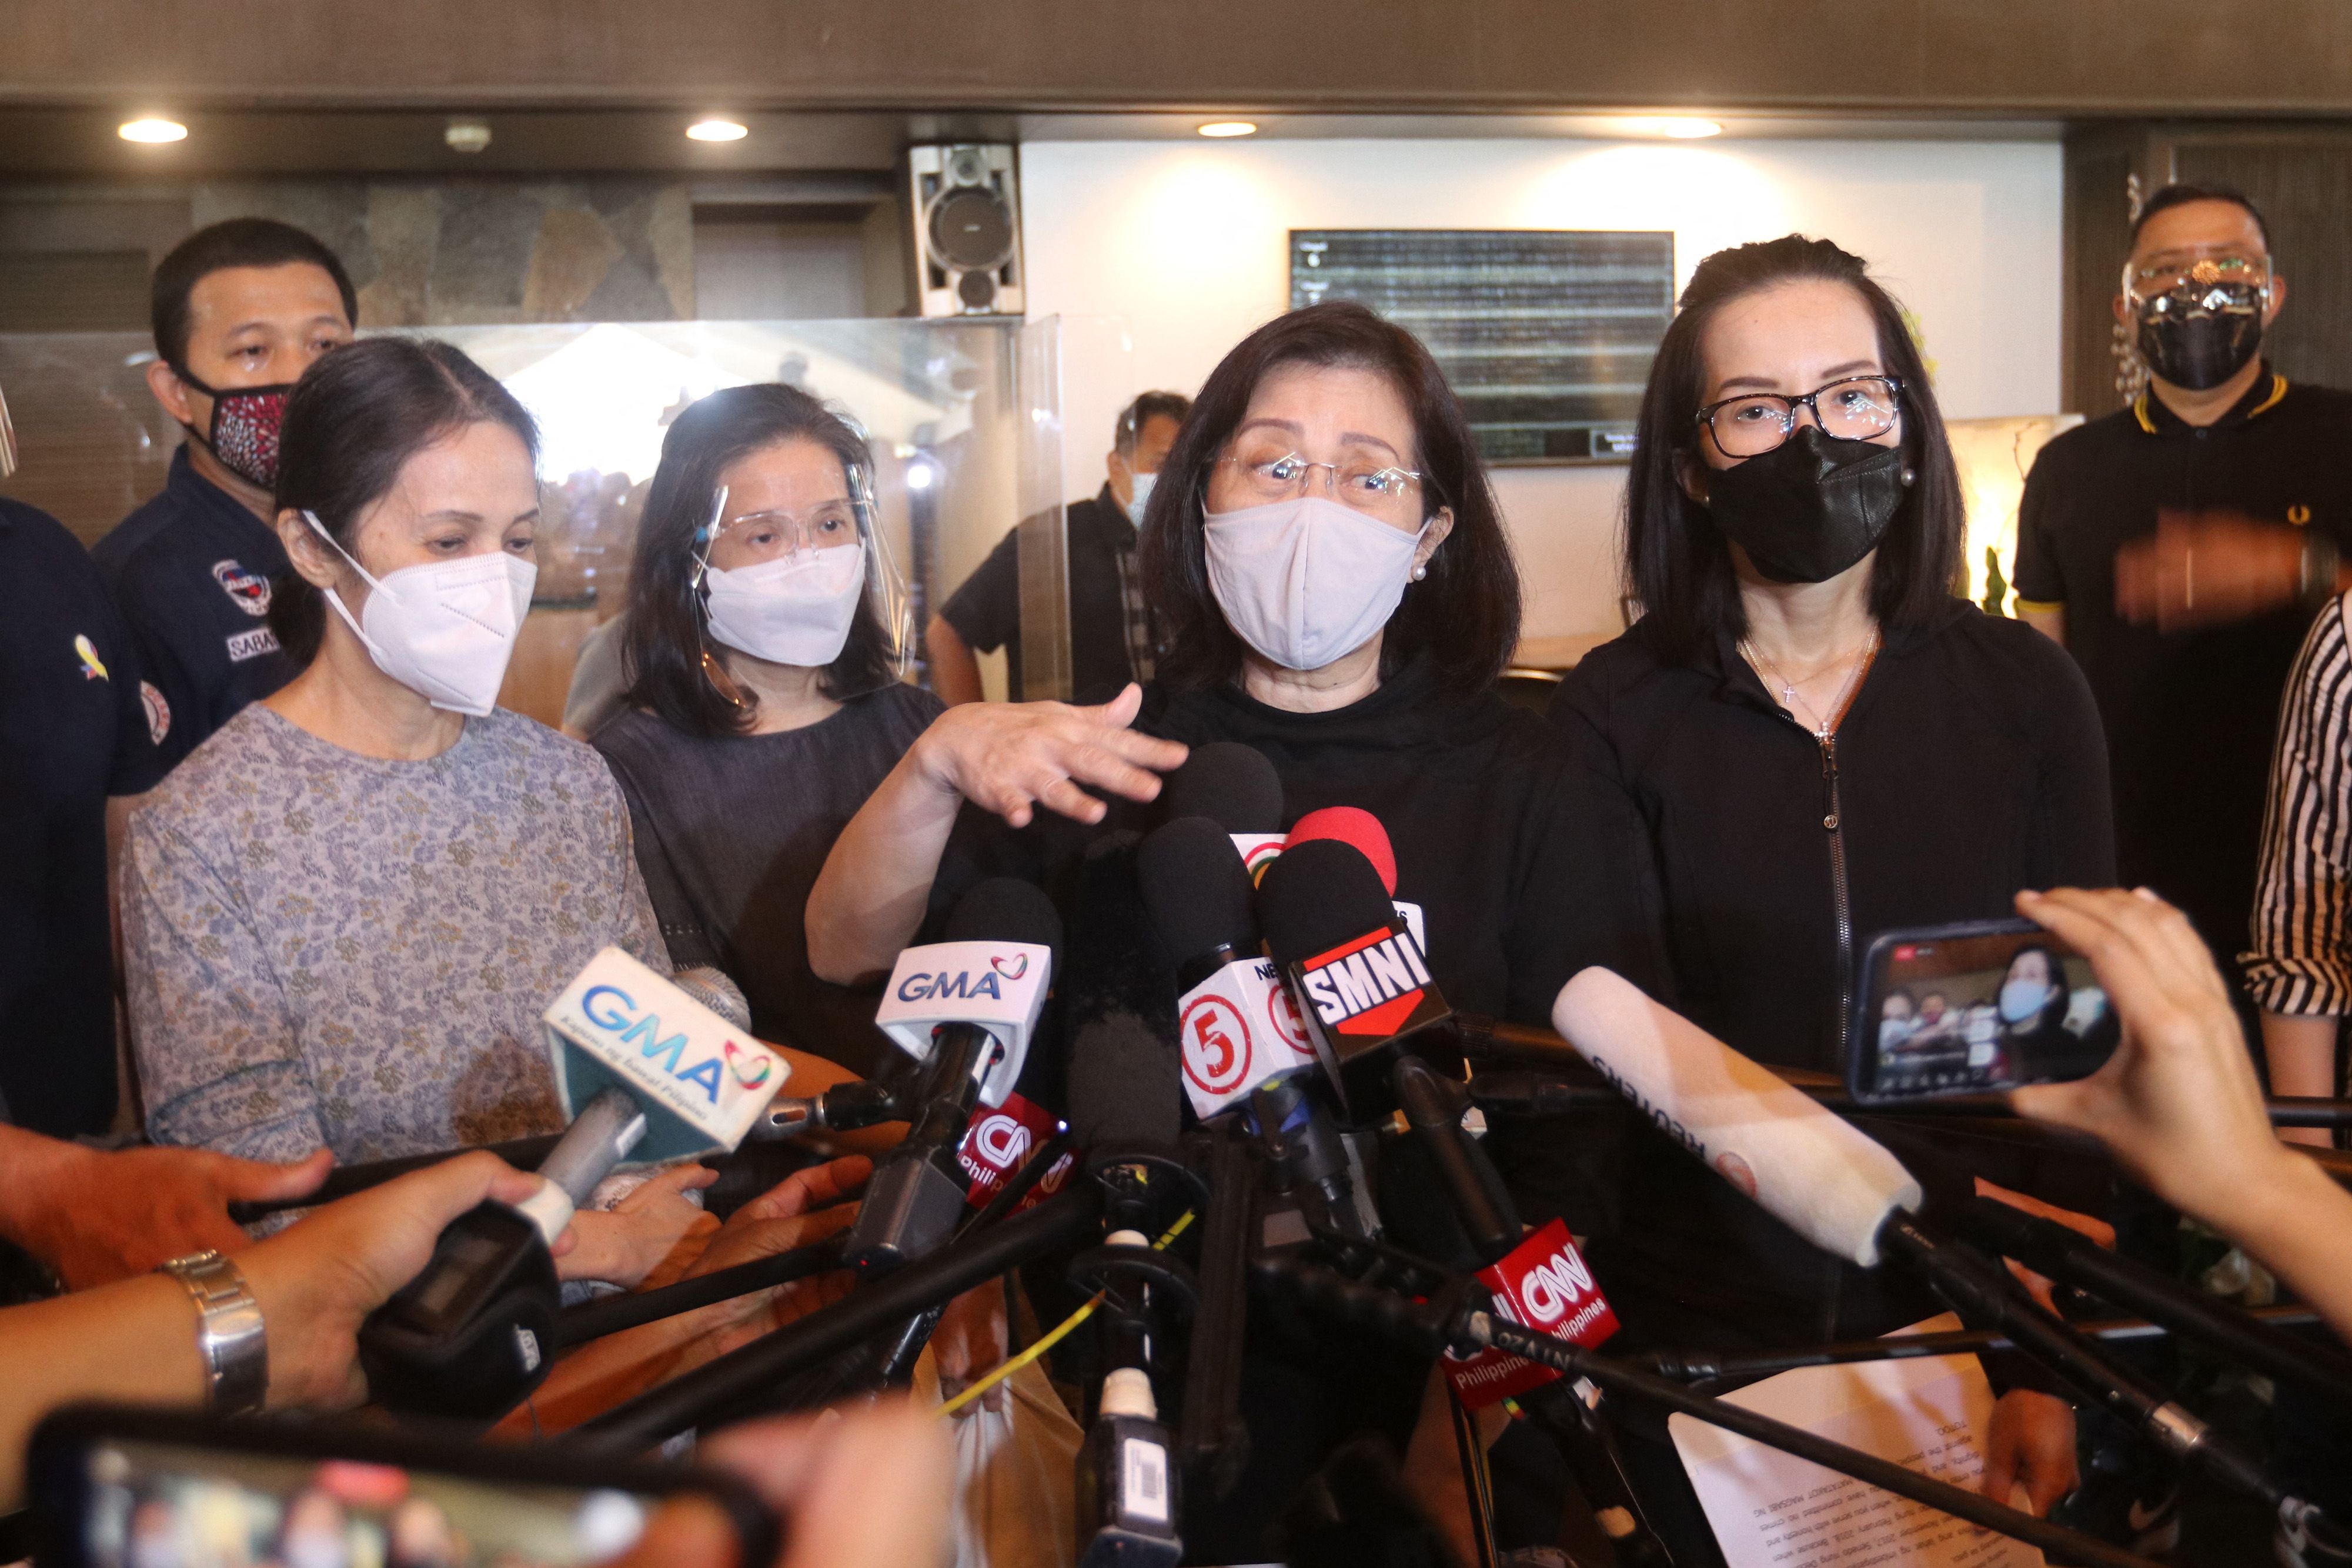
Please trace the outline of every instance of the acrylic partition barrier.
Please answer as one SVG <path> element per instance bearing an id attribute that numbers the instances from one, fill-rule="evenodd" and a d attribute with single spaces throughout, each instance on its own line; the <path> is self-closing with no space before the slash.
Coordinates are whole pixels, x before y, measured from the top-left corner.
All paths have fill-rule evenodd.
<path id="1" fill-rule="evenodd" d="M 1022 517 L 1054 513 L 1064 475 L 1062 322 L 872 319 L 832 321 L 616 323 L 437 327 L 425 332 L 461 347 L 511 389 L 541 425 L 543 508 L 534 611 L 500 701 L 556 724 L 581 642 L 624 606 L 636 518 L 671 420 L 695 400 L 722 387 L 773 380 L 803 387 L 848 413 L 868 434 L 877 470 L 878 526 L 909 587 L 921 681 L 920 632 L 931 614 Z M 4 492 L 57 516 L 87 543 L 94 542 L 163 486 L 181 431 L 162 413 L 144 384 L 152 345 L 143 334 L 0 335 L 0 385 L 17 425 L 24 463 Z M 1080 326 L 1090 377 L 1118 380 L 1124 334 L 1095 322 Z M 1059 527 L 1041 535 L 1051 575 L 1061 579 Z M 1067 647 L 1066 623 L 1048 643 Z"/>

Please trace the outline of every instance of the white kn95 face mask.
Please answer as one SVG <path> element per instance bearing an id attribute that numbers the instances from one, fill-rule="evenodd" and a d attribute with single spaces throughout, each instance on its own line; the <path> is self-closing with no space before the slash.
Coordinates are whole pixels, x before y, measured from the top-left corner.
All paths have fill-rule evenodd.
<path id="1" fill-rule="evenodd" d="M 537 567 L 504 549 L 405 567 L 376 580 L 335 541 L 313 514 L 302 514 L 314 530 L 351 564 L 371 591 L 356 619 L 334 590 L 325 591 L 328 602 L 362 643 L 379 670 L 440 708 L 478 717 L 490 712 L 530 603 Z"/>
<path id="2" fill-rule="evenodd" d="M 712 568 L 705 572 L 706 605 L 711 636 L 725 645 L 773 664 L 816 668 L 830 664 L 841 653 L 866 584 L 866 544 L 859 542 L 801 552 L 731 571 Z"/>

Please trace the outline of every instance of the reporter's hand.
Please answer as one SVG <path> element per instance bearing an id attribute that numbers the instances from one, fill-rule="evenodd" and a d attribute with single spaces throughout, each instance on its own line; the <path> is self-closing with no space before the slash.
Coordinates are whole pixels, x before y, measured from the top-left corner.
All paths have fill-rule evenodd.
<path id="1" fill-rule="evenodd" d="M 2168 632 L 2232 622 L 2290 603 L 2296 596 L 2305 538 L 2299 529 L 2232 513 L 2166 511 L 2161 511 L 2156 534 L 2124 545 L 2116 557 L 2114 573 L 2116 610 L 2127 620 Z"/>
<path id="2" fill-rule="evenodd" d="M 333 1166 L 333 1156 L 323 1148 L 296 1163 L 281 1165 L 246 1160 L 202 1149 L 154 1146 L 106 1153 L 10 1129 L 5 1145 L 5 1179 L 11 1191 L 0 1207 L 18 1219 L 3 1232 L 58 1272 L 70 1289 L 79 1290 L 142 1274 L 168 1260 L 209 1248 L 236 1253 L 253 1242 L 227 1216 L 231 1200 L 291 1200 L 315 1190 Z"/>
<path id="3" fill-rule="evenodd" d="M 1018 828 L 1028 824 L 1038 804 L 1086 824 L 1099 822 L 1108 812 L 1105 803 L 1078 786 L 1083 784 L 1140 801 L 1154 800 L 1161 787 L 1159 774 L 1182 764 L 1188 749 L 1180 744 L 1139 734 L 1130 728 L 1141 704 L 1141 688 L 1131 684 L 1110 704 L 1078 707 L 1059 703 L 966 704 L 950 708 L 928 727 L 909 753 L 921 777 L 940 790 L 959 794 Z"/>
<path id="4" fill-rule="evenodd" d="M 900 1400 L 846 1411 L 740 1425 L 708 1440 L 699 1448 L 702 1460 L 741 1476 L 782 1520 L 784 1548 L 773 1568 L 926 1568 L 945 1562 L 954 1474 L 952 1452 L 940 1423 Z M 656 1511 L 636 1545 L 609 1568 L 770 1568 L 737 1561 L 736 1535 L 723 1515 L 705 1500 L 681 1499 Z"/>
<path id="5" fill-rule="evenodd" d="M 865 1156 L 846 1156 L 799 1171 L 731 1214 L 685 1277 L 693 1278 L 812 1244 L 845 1231 L 855 1220 L 858 1207 L 849 1200 L 861 1192 L 873 1166 Z M 705 1356 L 722 1354 L 848 1294 L 854 1277 L 844 1270 L 810 1277 L 715 1304 L 709 1311 L 716 1321 L 697 1352 Z"/>
<path id="6" fill-rule="evenodd" d="M 2231 1205 L 2295 1159 L 2273 1136 L 2261 1091 L 2228 990 L 2204 945 L 2183 915 L 2148 892 L 2063 890 L 2017 895 L 2019 912 L 2060 936 L 2087 958 L 2123 1025 L 2116 1051 L 2095 1074 L 2075 1082 L 2026 1086 L 2011 1092 L 2011 1103 L 2021 1115 L 2095 1135 L 2148 1188 L 2172 1205 L 2231 1234 Z"/>
<path id="7" fill-rule="evenodd" d="M 315 1210 L 280 1233 L 248 1248 L 238 1260 L 268 1327 L 269 1405 L 341 1407 L 360 1402 L 366 1387 L 356 1360 L 356 1335 L 362 1319 L 423 1270 L 445 1226 L 487 1198 L 518 1204 L 541 1188 L 542 1177 L 517 1171 L 488 1152 L 475 1152 L 436 1164 Z M 554 1248 L 560 1258 L 572 1244 L 567 1231 Z"/>
<path id="8" fill-rule="evenodd" d="M 2030 1512 L 2045 1518 L 2053 1506 L 2080 1484 L 2074 1414 L 2066 1401 L 2033 1390 L 2014 1389 L 1995 1402 L 1987 1435 L 1980 1488 L 1986 1496 L 2007 1506 L 2016 1485 L 2022 1483 L 2028 1490 Z"/>
<path id="9" fill-rule="evenodd" d="M 719 1222 L 683 1194 L 712 1186 L 719 1172 L 690 1160 L 655 1173 L 610 1210 L 583 1209 L 571 1222 L 577 1244 L 559 1261 L 558 1273 L 562 1280 L 594 1280 L 634 1289 L 659 1272 L 668 1278 L 679 1278 Z"/>

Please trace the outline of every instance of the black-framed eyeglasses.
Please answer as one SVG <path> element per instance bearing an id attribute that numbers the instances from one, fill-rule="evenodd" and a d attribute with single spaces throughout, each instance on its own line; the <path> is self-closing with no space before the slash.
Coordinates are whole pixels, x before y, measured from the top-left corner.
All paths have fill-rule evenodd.
<path id="1" fill-rule="evenodd" d="M 1755 457 L 1777 449 L 1793 434 L 1799 408 L 1810 409 L 1824 434 L 1842 439 L 1869 439 L 1893 430 L 1900 416 L 1901 379 L 1882 374 L 1843 378 L 1800 396 L 1758 393 L 1745 394 L 1702 407 L 1696 417 L 1726 457 Z"/>

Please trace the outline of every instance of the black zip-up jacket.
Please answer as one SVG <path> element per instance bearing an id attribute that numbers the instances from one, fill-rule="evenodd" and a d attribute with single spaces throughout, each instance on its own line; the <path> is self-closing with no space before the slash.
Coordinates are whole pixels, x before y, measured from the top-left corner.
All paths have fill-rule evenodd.
<path id="1" fill-rule="evenodd" d="M 1890 631 L 1832 739 L 1822 743 L 1776 705 L 1727 636 L 1692 666 L 1661 659 L 1646 622 L 1588 656 L 1563 685 L 1550 711 L 1578 758 L 1622 789 L 1644 822 L 1679 1009 L 1748 1055 L 1773 1065 L 1837 1071 L 1853 962 L 1874 936 L 1895 927 L 2013 916 L 2012 895 L 2022 887 L 2112 885 L 2115 860 L 2106 752 L 2097 713 L 2084 679 L 2064 650 L 2030 628 L 1954 600 L 1932 626 Z"/>
<path id="2" fill-rule="evenodd" d="M 1677 1009 L 1745 1054 L 1777 1066 L 1838 1071 L 1855 960 L 1875 935 L 1893 928 L 2011 916 L 2017 889 L 2113 884 L 2115 859 L 2106 751 L 2093 697 L 2072 658 L 2036 631 L 1953 600 L 1929 626 L 1890 630 L 1832 741 L 1825 745 L 1778 706 L 1727 635 L 1688 664 L 1664 659 L 1646 622 L 1588 656 L 1564 685 L 1550 711 L 1577 758 L 1623 791 L 1648 834 L 1648 887 L 1638 902 L 1659 910 Z M 1637 1141 L 1627 1169 L 1625 1222 L 1617 1252 L 1661 1297 L 1652 1307 L 1656 1332 L 1751 1341 L 1885 1332 L 1909 1308 L 1854 1279 L 1657 1137 Z M 2025 1176 L 1972 1150 L 1968 1164 L 2004 1186 L 2031 1186 Z M 1938 1174 L 1913 1166 L 1932 1188 Z"/>

